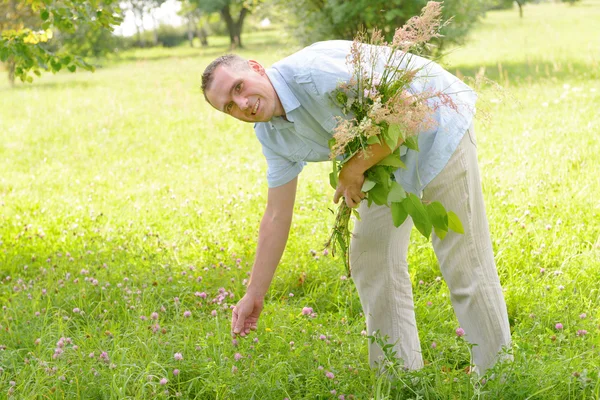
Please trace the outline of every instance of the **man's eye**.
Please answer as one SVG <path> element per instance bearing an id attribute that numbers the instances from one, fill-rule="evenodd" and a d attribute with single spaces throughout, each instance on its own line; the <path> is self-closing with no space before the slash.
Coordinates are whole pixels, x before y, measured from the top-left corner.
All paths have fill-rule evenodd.
<path id="1" fill-rule="evenodd" d="M 242 84 L 240 83 L 236 86 L 235 90 L 238 92 L 241 90 L 242 86 Z"/>
<path id="2" fill-rule="evenodd" d="M 226 111 L 229 112 L 231 111 L 232 107 L 232 103 L 228 103 L 226 107 Z"/>

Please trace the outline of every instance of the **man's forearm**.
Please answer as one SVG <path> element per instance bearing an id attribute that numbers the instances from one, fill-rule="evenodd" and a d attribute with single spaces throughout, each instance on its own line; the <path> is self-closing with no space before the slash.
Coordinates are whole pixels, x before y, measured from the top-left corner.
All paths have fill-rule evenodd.
<path id="1" fill-rule="evenodd" d="M 387 145 L 377 144 L 372 144 L 364 151 L 357 152 L 348 162 L 343 165 L 338 177 L 338 185 L 334 197 L 334 202 L 337 203 L 341 197 L 344 197 L 346 204 L 350 207 L 356 207 L 366 195 L 362 192 L 362 188 L 365 178 L 364 173 L 370 168 L 378 163 L 390 154 L 391 150 Z M 402 144 L 404 140 L 400 139 L 396 146 L 396 148 Z"/>
<path id="2" fill-rule="evenodd" d="M 343 166 L 358 174 L 363 174 L 370 168 L 392 153 L 389 147 L 385 144 L 379 144 L 375 143 L 368 146 L 366 156 L 364 151 L 359 151 Z M 396 147 L 397 148 L 404 142 L 401 138 Z"/>
<path id="3" fill-rule="evenodd" d="M 283 217 L 279 218 L 270 216 L 266 213 L 263 217 L 260 227 L 256 256 L 251 275 L 247 291 L 253 295 L 260 297 L 264 297 L 269 287 L 286 245 L 291 224 L 291 218 Z"/>

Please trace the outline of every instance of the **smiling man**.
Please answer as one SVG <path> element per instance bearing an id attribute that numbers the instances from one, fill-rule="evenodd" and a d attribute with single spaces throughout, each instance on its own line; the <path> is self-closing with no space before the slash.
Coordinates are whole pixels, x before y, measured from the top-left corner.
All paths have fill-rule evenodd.
<path id="1" fill-rule="evenodd" d="M 314 44 L 278 62 L 266 71 L 258 62 L 233 55 L 220 56 L 206 68 L 202 78 L 202 88 L 206 99 L 214 108 L 242 121 L 252 122 L 267 162 L 268 199 L 265 213 L 261 221 L 255 260 L 246 293 L 233 310 L 232 334 L 244 336 L 255 330 L 264 304 L 264 299 L 286 245 L 292 220 L 298 177 L 306 162 L 329 161 L 328 143 L 339 118 L 346 117 L 328 96 L 342 80 L 348 82 L 351 76 L 346 64 L 351 41 L 329 41 Z M 424 201 L 438 201 L 458 215 L 464 226 L 465 234 L 449 232 L 443 241 L 433 235 L 432 242 L 443 275 L 450 291 L 453 307 L 467 340 L 473 344 L 472 359 L 476 372 L 481 374 L 495 363 L 502 348 L 510 344 L 510 333 L 506 308 L 495 264 L 480 182 L 473 125 L 475 94 L 469 87 L 435 63 L 415 56 L 410 60 L 424 72 L 410 88 L 416 92 L 452 88 L 452 97 L 459 111 L 442 106 L 435 111 L 436 128 L 418 134 L 420 152 L 404 151 L 400 156 L 407 168 L 395 172 L 395 178 L 406 190 L 421 196 Z M 342 198 L 351 207 L 359 207 L 360 220 L 356 221 L 350 251 L 350 265 L 366 318 L 368 332 L 378 330 L 390 340 L 406 368 L 417 369 L 424 366 L 415 317 L 407 255 L 412 222 L 410 217 L 398 228 L 394 228 L 389 207 L 365 204 L 361 190 L 365 171 L 390 153 L 389 147 L 375 144 L 369 147 L 369 157 L 354 156 L 341 170 L 333 202 Z M 377 344 L 369 344 L 370 364 L 375 367 L 383 355 Z M 378 64 L 382 68 L 386 61 L 382 58 Z"/>
<path id="2" fill-rule="evenodd" d="M 214 90 L 207 91 L 204 86 L 205 97 L 213 107 L 238 119 L 247 122 L 266 122 L 276 117 L 284 116 L 284 110 L 278 96 L 263 67 L 257 62 L 252 60 L 246 61 L 234 56 L 225 56 L 220 58 L 220 62 L 214 66 L 211 76 L 211 81 L 205 84 Z"/>

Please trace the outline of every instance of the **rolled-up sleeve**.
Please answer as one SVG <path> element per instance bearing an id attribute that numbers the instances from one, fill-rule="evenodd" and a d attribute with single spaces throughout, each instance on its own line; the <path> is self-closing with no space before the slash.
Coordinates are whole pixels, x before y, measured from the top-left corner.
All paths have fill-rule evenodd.
<path id="1" fill-rule="evenodd" d="M 268 187 L 271 188 L 281 186 L 289 182 L 299 175 L 306 163 L 303 161 L 294 162 L 276 153 L 264 144 L 263 143 L 262 150 L 267 162 L 267 179 Z"/>

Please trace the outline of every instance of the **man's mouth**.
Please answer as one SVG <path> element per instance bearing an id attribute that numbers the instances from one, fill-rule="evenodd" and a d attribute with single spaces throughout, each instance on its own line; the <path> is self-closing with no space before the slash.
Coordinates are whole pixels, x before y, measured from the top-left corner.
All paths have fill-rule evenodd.
<path id="1" fill-rule="evenodd" d="M 260 99 L 256 99 L 258 100 L 256 101 L 251 113 L 252 115 L 256 115 L 260 102 Z"/>

